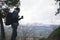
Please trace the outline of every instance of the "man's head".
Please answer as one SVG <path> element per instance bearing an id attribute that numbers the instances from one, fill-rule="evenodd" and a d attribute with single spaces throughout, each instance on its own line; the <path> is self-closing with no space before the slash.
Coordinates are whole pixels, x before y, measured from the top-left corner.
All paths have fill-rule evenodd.
<path id="1" fill-rule="evenodd" d="M 20 12 L 20 8 L 19 9 L 18 7 L 14 9 L 18 12 Z"/>

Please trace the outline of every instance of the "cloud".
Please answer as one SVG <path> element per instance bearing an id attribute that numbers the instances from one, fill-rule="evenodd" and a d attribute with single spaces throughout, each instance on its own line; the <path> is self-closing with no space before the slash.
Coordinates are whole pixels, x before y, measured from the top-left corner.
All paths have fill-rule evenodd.
<path id="1" fill-rule="evenodd" d="M 23 22 L 28 23 L 34 23 L 34 22 L 46 24 L 45 23 L 51 24 L 50 23 L 56 24 L 55 20 L 56 22 L 58 18 L 60 21 L 60 17 L 59 19 L 60 16 L 57 16 L 54 15 L 56 11 L 57 7 L 57 5 L 55 5 L 55 1 L 53 0 L 21 0 L 21 8 L 20 6 L 21 10 L 20 14 L 24 16 L 24 19 L 20 21 L 22 22 L 25 23 Z M 57 23 L 59 23 L 58 21 Z"/>

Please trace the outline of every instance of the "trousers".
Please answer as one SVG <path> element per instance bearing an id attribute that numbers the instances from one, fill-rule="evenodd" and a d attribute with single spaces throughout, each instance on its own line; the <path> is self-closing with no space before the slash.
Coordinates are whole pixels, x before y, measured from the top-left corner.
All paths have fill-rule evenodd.
<path id="1" fill-rule="evenodd" d="M 16 40 L 17 34 L 18 23 L 13 23 L 12 25 L 11 23 L 12 29 L 12 31 L 11 40 Z"/>

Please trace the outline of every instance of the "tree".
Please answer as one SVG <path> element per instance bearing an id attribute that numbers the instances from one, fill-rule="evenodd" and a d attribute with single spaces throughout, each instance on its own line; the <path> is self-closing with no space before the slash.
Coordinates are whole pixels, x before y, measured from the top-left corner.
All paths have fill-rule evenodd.
<path id="1" fill-rule="evenodd" d="M 52 32 L 47 39 L 48 40 L 60 40 L 60 26 Z"/>
<path id="2" fill-rule="evenodd" d="M 4 2 L 9 6 L 19 6 L 20 2 L 19 1 L 21 0 L 8 0 Z"/>
<path id="3" fill-rule="evenodd" d="M 22 26 L 22 30 L 21 28 L 23 40 L 27 40 L 25 39 L 29 37 L 32 36 L 33 32 L 32 33 L 32 29 L 31 29 L 27 26 Z"/>
<path id="4" fill-rule="evenodd" d="M 7 11 L 6 10 L 8 9 L 12 7 L 19 7 L 20 3 L 20 0 L 0 0 L 0 18 L 1 30 L 1 40 L 5 40 L 5 34 L 3 22 L 2 18 L 4 18 L 7 14 L 6 13 Z M 6 9 L 6 8 L 7 8 L 7 9 Z"/>
<path id="5" fill-rule="evenodd" d="M 57 11 L 55 15 L 59 14 L 60 12 L 60 2 L 59 1 L 60 1 L 60 0 L 56 0 L 55 0 L 57 4 L 59 2 L 59 8 L 58 7 Z"/>
<path id="6" fill-rule="evenodd" d="M 5 33 L 3 23 L 1 14 L 0 12 L 0 17 L 1 29 L 1 40 L 5 40 Z"/>

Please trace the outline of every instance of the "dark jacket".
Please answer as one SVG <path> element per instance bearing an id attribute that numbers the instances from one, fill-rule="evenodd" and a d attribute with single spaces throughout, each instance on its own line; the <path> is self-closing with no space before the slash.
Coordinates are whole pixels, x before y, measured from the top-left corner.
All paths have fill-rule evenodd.
<path id="1" fill-rule="evenodd" d="M 18 23 L 18 17 L 19 19 L 18 12 L 14 11 L 12 14 L 12 23 Z"/>

